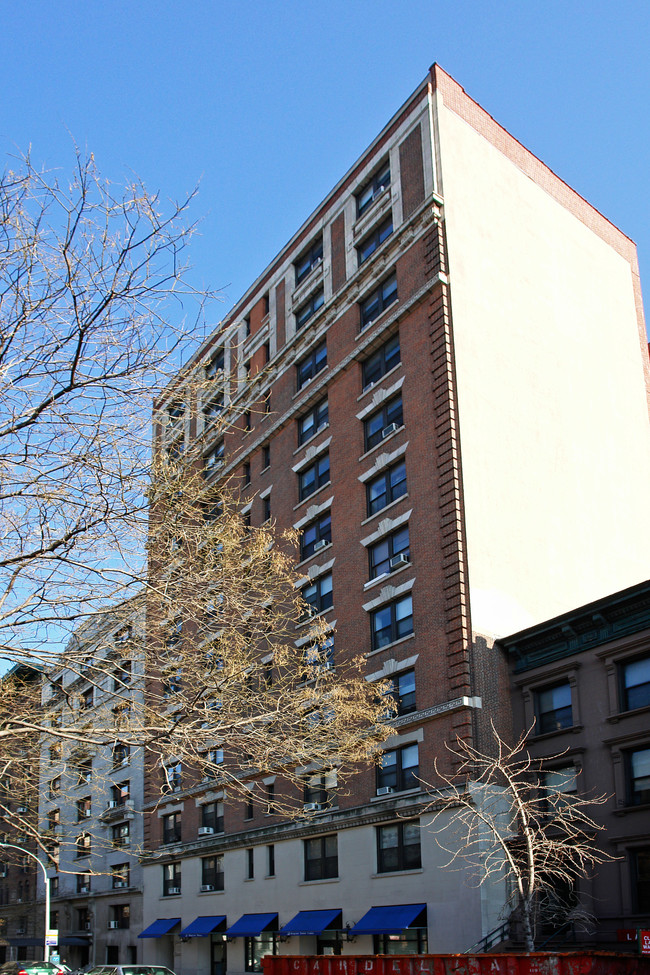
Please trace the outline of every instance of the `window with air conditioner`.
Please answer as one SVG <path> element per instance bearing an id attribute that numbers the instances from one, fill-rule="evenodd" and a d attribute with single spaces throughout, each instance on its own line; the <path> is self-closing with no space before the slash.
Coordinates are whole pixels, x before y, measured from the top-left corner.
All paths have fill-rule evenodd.
<path id="1" fill-rule="evenodd" d="M 402 398 L 401 393 L 387 401 L 364 422 L 364 445 L 366 451 L 370 450 L 400 428 L 403 424 L 403 417 Z"/>
<path id="2" fill-rule="evenodd" d="M 408 564 L 410 559 L 409 530 L 408 525 L 405 525 L 398 530 L 375 543 L 368 548 L 370 580 L 374 579 L 394 571 Z"/>

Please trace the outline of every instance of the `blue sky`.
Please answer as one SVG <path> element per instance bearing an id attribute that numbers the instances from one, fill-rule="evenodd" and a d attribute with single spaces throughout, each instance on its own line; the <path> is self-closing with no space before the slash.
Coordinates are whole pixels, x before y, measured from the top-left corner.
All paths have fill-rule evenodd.
<path id="1" fill-rule="evenodd" d="M 3 4 L 3 49 L 0 61 L 0 149 L 4 155 L 31 146 L 34 159 L 66 172 L 72 163 L 72 141 L 94 153 L 102 173 L 119 182 L 136 172 L 151 189 L 176 199 L 202 181 L 195 214 L 203 217 L 202 234 L 192 247 L 195 283 L 223 290 L 223 305 L 214 309 L 213 320 L 221 318 L 437 61 L 492 115 L 637 243 L 647 304 L 650 290 L 650 5 L 644 0 L 574 2 L 570 0 L 401 0 L 330 0 L 326 4 L 281 0 L 177 0 L 26 0 Z"/>

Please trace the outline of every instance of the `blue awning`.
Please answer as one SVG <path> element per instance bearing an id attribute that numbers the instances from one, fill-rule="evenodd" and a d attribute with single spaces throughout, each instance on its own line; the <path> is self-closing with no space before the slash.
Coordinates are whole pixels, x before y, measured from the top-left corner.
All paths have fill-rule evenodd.
<path id="1" fill-rule="evenodd" d="M 141 932 L 137 938 L 157 938 L 169 933 L 173 928 L 181 922 L 180 918 L 158 919 Z"/>
<path id="2" fill-rule="evenodd" d="M 426 909 L 426 904 L 412 904 L 408 905 L 400 905 L 376 907 L 371 908 L 350 930 L 350 934 L 360 935 L 367 934 L 399 934 L 402 930 L 414 926 L 414 923 Z"/>
<path id="3" fill-rule="evenodd" d="M 277 925 L 278 912 L 274 913 L 252 914 L 245 914 L 226 931 L 226 935 L 230 937 L 255 937 L 260 935 L 262 931 L 267 930 L 273 925 Z"/>
<path id="4" fill-rule="evenodd" d="M 342 913 L 340 909 L 329 910 L 301 911 L 279 931 L 280 935 L 317 935 L 328 928 L 342 929 Z"/>
<path id="5" fill-rule="evenodd" d="M 226 920 L 226 915 L 219 916 L 199 916 L 179 933 L 181 937 L 202 937 L 210 934 L 219 927 L 225 924 Z"/>

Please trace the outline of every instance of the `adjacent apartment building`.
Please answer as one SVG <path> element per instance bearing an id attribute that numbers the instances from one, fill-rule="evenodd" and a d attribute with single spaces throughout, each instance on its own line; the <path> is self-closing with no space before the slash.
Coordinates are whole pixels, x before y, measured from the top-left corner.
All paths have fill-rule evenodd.
<path id="1" fill-rule="evenodd" d="M 245 808 L 213 784 L 179 785 L 161 801 L 157 784 L 148 786 L 147 844 L 158 856 L 144 865 L 144 958 L 186 973 L 258 971 L 264 953 L 463 951 L 497 925 L 505 901 L 501 888 L 472 888 L 463 875 L 444 869 L 446 860 L 426 826 L 436 759 L 457 736 L 482 744 L 488 742 L 487 720 L 509 727 L 508 673 L 493 639 L 534 625 L 646 578 L 650 535 L 649 365 L 635 245 L 501 127 L 436 65 L 427 77 L 244 295 L 156 405 L 157 446 L 200 459 L 208 487 L 225 478 L 239 486 L 243 513 L 253 526 L 271 520 L 301 533 L 299 563 L 304 599 L 335 633 L 331 661 L 364 654 L 368 680 L 391 679 L 398 703 L 397 729 L 378 767 L 361 770 L 344 796 L 322 769 L 305 769 L 305 819 L 287 820 L 260 806 Z M 237 419 L 225 434 L 216 419 L 225 409 Z"/>

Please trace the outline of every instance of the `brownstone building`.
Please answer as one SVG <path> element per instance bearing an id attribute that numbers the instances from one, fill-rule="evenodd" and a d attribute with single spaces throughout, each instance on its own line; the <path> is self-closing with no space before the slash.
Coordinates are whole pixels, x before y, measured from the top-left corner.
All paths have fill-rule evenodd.
<path id="1" fill-rule="evenodd" d="M 507 674 L 492 640 L 644 577 L 650 529 L 645 493 L 650 471 L 648 407 L 649 370 L 635 248 L 629 240 L 498 125 L 436 65 L 423 82 L 216 329 L 156 407 L 156 442 L 176 454 L 198 451 L 208 486 L 233 476 L 241 488 L 242 512 L 254 526 L 269 520 L 301 532 L 302 596 L 332 630 L 331 667 L 348 655 L 365 654 L 368 681 L 391 678 L 399 701 L 398 730 L 379 767 L 362 771 L 344 796 L 320 768 L 304 768 L 306 820 L 288 821 L 233 801 L 215 785 L 190 785 L 179 768 L 162 804 L 156 783 L 150 783 L 150 844 L 160 857 L 144 867 L 145 958 L 184 971 L 256 971 L 265 951 L 463 951 L 496 925 L 505 900 L 501 888 L 472 889 L 462 875 L 444 869 L 445 859 L 426 827 L 434 760 L 457 735 L 479 741 L 486 717 L 507 722 Z M 239 419 L 224 437 L 214 419 L 226 408 Z M 183 379 L 200 378 L 199 399 L 183 396 Z"/>

